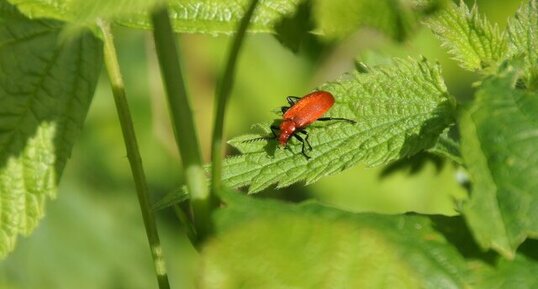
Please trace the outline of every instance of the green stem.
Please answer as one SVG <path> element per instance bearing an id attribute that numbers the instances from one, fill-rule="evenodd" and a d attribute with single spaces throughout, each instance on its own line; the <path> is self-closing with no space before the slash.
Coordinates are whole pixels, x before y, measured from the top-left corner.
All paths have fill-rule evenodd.
<path id="1" fill-rule="evenodd" d="M 113 37 L 109 23 L 102 20 L 98 20 L 98 24 L 103 32 L 105 64 L 110 81 L 126 147 L 127 155 L 133 176 L 147 236 L 150 246 L 158 283 L 160 289 L 170 289 L 163 255 L 154 215 L 150 205 L 149 194 L 135 133 L 127 101 L 122 77 L 113 40 Z"/>
<path id="2" fill-rule="evenodd" d="M 236 64 L 240 49 L 249 23 L 258 2 L 258 0 L 252 0 L 248 9 L 242 19 L 232 44 L 228 60 L 222 79 L 215 95 L 215 114 L 214 127 L 212 137 L 212 144 L 211 151 L 212 155 L 211 194 L 216 195 L 221 190 L 222 168 L 223 142 L 223 135 L 224 119 L 226 104 L 233 86 Z"/>
<path id="3" fill-rule="evenodd" d="M 215 197 L 209 193 L 207 179 L 202 164 L 198 139 L 182 73 L 179 56 L 177 52 L 176 41 L 166 7 L 162 7 L 152 12 L 152 20 L 154 28 L 154 39 L 167 96 L 176 142 L 183 163 L 186 185 L 191 197 L 194 224 L 198 239 L 193 241 L 196 246 L 212 232 L 211 212 L 216 207 L 217 201 Z"/>

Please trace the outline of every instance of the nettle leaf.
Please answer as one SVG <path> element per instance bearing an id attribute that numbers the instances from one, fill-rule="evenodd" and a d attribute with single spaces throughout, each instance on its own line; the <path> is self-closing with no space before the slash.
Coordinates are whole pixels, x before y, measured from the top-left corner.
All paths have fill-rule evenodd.
<path id="1" fill-rule="evenodd" d="M 43 215 L 46 200 L 55 196 L 58 181 L 75 139 L 79 132 L 89 106 L 100 70 L 101 61 L 101 50 L 99 41 L 87 33 L 68 42 L 61 43 L 57 40 L 63 26 L 59 22 L 43 21 L 29 21 L 17 13 L 7 13 L 0 16 L 0 97 L 0 256 L 4 256 L 14 247 L 18 234 L 29 234 Z M 4 1 L 0 1 L 0 11 L 12 11 Z"/>
<path id="2" fill-rule="evenodd" d="M 455 129 L 458 127 L 454 126 L 446 130 L 440 135 L 438 140 L 435 145 L 430 149 L 428 151 L 434 154 L 447 158 L 456 163 L 462 165 L 463 161 L 461 157 L 460 144 L 460 139 L 459 132 Z"/>
<path id="3" fill-rule="evenodd" d="M 418 25 L 419 20 L 424 14 L 432 12 L 433 7 L 443 6 L 442 1 L 438 0 L 419 1 L 411 0 L 335 0 L 331 1 L 317 0 L 313 0 L 313 11 L 317 25 L 316 31 L 321 34 L 330 39 L 344 38 L 354 32 L 360 27 L 371 27 L 379 30 L 395 40 L 402 41 L 408 38 L 412 32 Z"/>
<path id="4" fill-rule="evenodd" d="M 247 9 L 251 0 L 237 0 L 233 1 L 221 0 L 169 0 L 170 15 L 173 27 L 175 32 L 198 33 L 225 34 L 231 34 L 236 32 L 238 25 Z M 256 32 L 273 33 L 275 25 L 283 16 L 292 16 L 295 12 L 301 0 L 260 0 L 252 17 L 248 30 L 250 32 Z M 151 29 L 152 25 L 149 19 L 147 11 L 140 11 L 138 13 L 131 15 L 120 20 L 119 23 L 128 26 L 138 28 Z"/>
<path id="5" fill-rule="evenodd" d="M 504 35 L 496 24 L 493 25 L 488 22 L 486 18 L 480 15 L 476 5 L 470 10 L 465 3 L 460 2 L 459 6 L 451 2 L 448 8 L 442 11 L 437 15 L 426 21 L 426 23 L 432 30 L 455 60 L 457 60 L 462 68 L 473 71 L 479 71 L 491 67 L 495 68 L 497 63 L 504 58 L 507 49 Z"/>
<path id="6" fill-rule="evenodd" d="M 514 17 L 508 22 L 509 47 L 509 53 L 516 56 L 523 55 L 528 69 L 528 75 L 530 86 L 535 89 L 538 88 L 538 4 L 536 0 L 528 0 L 523 2 L 523 3 Z"/>
<path id="7" fill-rule="evenodd" d="M 462 154 L 472 180 L 472 193 L 464 211 L 465 216 L 478 242 L 485 248 L 492 248 L 509 258 L 513 257 L 516 248 L 524 241 L 527 236 L 538 237 L 538 156 L 536 149 L 538 145 L 538 94 L 513 88 L 520 73 L 512 67 L 500 77 L 493 77 L 485 80 L 477 92 L 473 105 L 465 111 L 460 123 L 462 138 Z"/>
<path id="8" fill-rule="evenodd" d="M 352 214 L 311 203 L 299 205 L 282 203 L 270 200 L 257 200 L 252 198 L 236 196 L 234 201 L 224 200 L 228 204 L 216 213 L 217 235 L 203 248 L 199 286 L 204 289 L 251 288 L 465 288 L 465 262 L 452 245 L 441 235 L 433 230 L 431 221 L 425 217 L 406 215 Z"/>
<path id="9" fill-rule="evenodd" d="M 106 0 L 94 0 L 90 1 L 82 0 L 6 0 L 16 6 L 24 14 L 30 18 L 48 18 L 60 20 L 70 23 L 74 23 L 86 25 L 94 25 L 97 18 L 110 18 L 128 15 L 151 8 L 157 3 L 163 2 L 159 0 L 116 0 L 112 1 Z"/>
<path id="10" fill-rule="evenodd" d="M 308 184 L 313 182 L 324 176 L 334 174 L 358 163 L 373 166 L 385 164 L 395 160 L 413 155 L 434 145 L 440 133 L 453 121 L 451 117 L 453 111 L 452 100 L 448 94 L 438 65 L 432 65 L 424 59 L 420 61 L 409 60 L 395 60 L 392 66 L 374 68 L 368 73 L 355 72 L 345 76 L 338 80 L 321 86 L 321 90 L 329 91 L 335 96 L 336 102 L 326 116 L 343 117 L 356 120 L 356 124 L 340 122 L 315 122 L 308 129 L 313 150 L 309 152 L 311 159 L 307 160 L 301 153 L 301 144 L 293 138 L 288 144 L 288 149 L 279 149 L 275 140 L 249 141 L 262 135 L 250 135 L 234 139 L 229 142 L 243 154 L 225 159 L 223 171 L 223 180 L 226 185 L 233 187 L 250 186 L 249 191 L 256 192 L 274 183 L 281 187 L 303 180 Z M 269 124 L 262 124 L 266 134 L 270 135 Z"/>
<path id="11" fill-rule="evenodd" d="M 276 23 L 274 27 L 275 32 L 275 36 L 279 41 L 283 45 L 290 49 L 292 52 L 297 53 L 300 47 L 307 39 L 314 27 L 311 12 L 311 1 L 302 1 L 304 2 L 299 4 L 293 16 L 286 16 Z"/>

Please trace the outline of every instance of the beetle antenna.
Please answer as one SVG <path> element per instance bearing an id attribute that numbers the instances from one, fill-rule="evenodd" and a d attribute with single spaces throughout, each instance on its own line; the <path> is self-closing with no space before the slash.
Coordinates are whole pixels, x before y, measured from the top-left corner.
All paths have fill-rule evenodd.
<path id="1" fill-rule="evenodd" d="M 273 140 L 277 139 L 273 136 L 269 137 L 261 137 L 250 139 L 244 140 L 240 142 L 242 143 L 248 143 L 260 141 L 265 140 Z"/>

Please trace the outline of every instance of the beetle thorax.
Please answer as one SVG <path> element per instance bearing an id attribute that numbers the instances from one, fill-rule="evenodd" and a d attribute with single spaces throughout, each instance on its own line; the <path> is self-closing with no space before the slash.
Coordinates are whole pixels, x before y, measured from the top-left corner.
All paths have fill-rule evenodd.
<path id="1" fill-rule="evenodd" d="M 290 137 L 294 133 L 296 129 L 296 125 L 293 121 L 289 119 L 285 119 L 280 125 L 280 134 L 278 139 L 281 146 L 285 146 L 287 142 Z"/>

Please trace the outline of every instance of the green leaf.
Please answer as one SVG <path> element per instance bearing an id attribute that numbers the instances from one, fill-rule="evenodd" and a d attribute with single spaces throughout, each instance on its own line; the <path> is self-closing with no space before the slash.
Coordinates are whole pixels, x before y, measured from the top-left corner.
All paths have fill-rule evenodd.
<path id="1" fill-rule="evenodd" d="M 144 11 L 154 6 L 155 4 L 160 2 L 160 0 L 116 0 L 112 1 L 106 0 L 94 0 L 90 1 L 80 0 L 6 0 L 16 6 L 24 14 L 31 19 L 36 18 L 48 18 L 65 21 L 65 22 L 86 25 L 95 25 L 96 18 L 112 18 L 134 14 L 140 11 Z"/>
<path id="2" fill-rule="evenodd" d="M 59 43 L 58 37 L 62 27 L 59 23 L 47 21 L 30 21 L 15 13 L 0 14 L 0 32 L 0 208 L 0 256 L 4 256 L 14 247 L 18 234 L 30 234 L 44 213 L 45 200 L 56 195 L 56 187 L 63 168 L 86 115 L 96 83 L 101 63 L 101 49 L 98 41 L 87 33 L 69 42 Z M 10 11 L 4 1 L 0 1 L 0 11 Z"/>
<path id="3" fill-rule="evenodd" d="M 368 73 L 354 72 L 336 81 L 324 85 L 319 88 L 331 92 L 337 101 L 326 116 L 349 118 L 358 121 L 355 125 L 343 122 L 316 122 L 309 127 L 309 139 L 313 149 L 309 154 L 312 158 L 308 161 L 301 153 L 301 144 L 292 138 L 288 144 L 289 149 L 278 149 L 275 140 L 247 141 L 254 139 L 252 135 L 231 140 L 230 144 L 236 147 L 243 154 L 228 158 L 224 161 L 223 178 L 225 184 L 232 187 L 250 186 L 250 192 L 255 192 L 275 183 L 282 187 L 303 180 L 310 184 L 324 176 L 334 174 L 358 163 L 373 166 L 385 164 L 398 159 L 407 157 L 434 145 L 439 135 L 452 121 L 451 116 L 453 108 L 440 73 L 440 67 L 429 63 L 425 60 L 418 61 L 410 60 L 395 60 L 392 66 L 374 68 Z M 269 124 L 261 125 L 269 135 Z"/>
<path id="4" fill-rule="evenodd" d="M 493 248 L 508 258 L 512 258 L 517 247 L 529 236 L 538 237 L 538 169 L 538 155 L 536 151 L 538 144 L 538 94 L 513 88 L 521 72 L 510 66 L 503 76 L 486 79 L 476 93 L 476 98 L 472 106 L 464 112 L 460 125 L 462 137 L 462 154 L 472 180 L 472 193 L 464 211 L 465 216 L 477 241 L 485 248 Z"/>
<path id="5" fill-rule="evenodd" d="M 536 89 L 538 88 L 538 5 L 536 0 L 528 0 L 523 2 L 523 3 L 514 17 L 509 21 L 508 26 L 509 44 L 508 48 L 511 55 L 523 55 L 525 60 L 528 71 L 529 87 Z"/>
<path id="6" fill-rule="evenodd" d="M 233 201 L 225 200 L 228 205 L 217 213 L 217 236 L 203 248 L 199 286 L 204 289 L 252 288 L 465 288 L 465 264 L 459 254 L 441 235 L 434 231 L 429 218 L 407 215 L 396 216 L 372 214 L 352 214 L 324 207 L 314 203 L 299 205 L 284 204 L 274 201 L 235 196 Z"/>
<path id="7" fill-rule="evenodd" d="M 8 19 L 7 18 L 11 17 L 15 17 L 19 16 L 19 13 L 16 8 L 11 5 L 7 4 L 5 1 L 0 1 L 0 21 L 4 21 Z"/>
<path id="8" fill-rule="evenodd" d="M 77 0 L 7 0 L 12 4 L 16 5 L 24 14 L 31 18 L 51 18 L 81 25 L 94 25 L 97 18 L 105 18 L 114 20 L 123 25 L 135 28 L 152 29 L 149 13 L 153 7 L 165 0 L 95 0 L 91 1 Z M 222 0 L 168 0 L 169 13 L 175 32 L 190 33 L 231 34 L 235 32 L 251 0 L 226 1 Z M 257 7 L 249 27 L 249 32 L 257 32 L 272 33 L 277 22 L 285 16 L 290 16 L 294 14 L 301 0 L 261 0 Z"/>
<path id="9" fill-rule="evenodd" d="M 236 30 L 238 25 L 247 9 L 250 0 L 237 0 L 233 1 L 219 0 L 169 0 L 170 17 L 175 32 L 183 33 L 233 34 Z M 273 33 L 275 24 L 283 17 L 290 16 L 294 14 L 301 0 L 261 0 L 256 9 L 249 25 L 248 32 Z M 118 22 L 124 25 L 137 28 L 151 29 L 151 24 L 146 11 L 138 11 L 140 12 L 124 18 Z"/>
<path id="10" fill-rule="evenodd" d="M 163 197 L 152 205 L 152 210 L 156 211 L 164 209 L 183 202 L 189 199 L 191 197 L 190 196 L 185 186 L 183 186 L 173 191 L 168 193 Z"/>
<path id="11" fill-rule="evenodd" d="M 538 279 L 535 277 L 538 276 L 538 262 L 534 259 L 518 254 L 513 261 L 501 259 L 493 270 L 489 270 L 478 276 L 477 279 L 480 279 L 475 288 L 480 289 L 517 289 L 538 288 Z"/>
<path id="12" fill-rule="evenodd" d="M 276 33 L 275 37 L 285 46 L 289 48 L 293 53 L 297 53 L 301 45 L 309 35 L 310 31 L 313 30 L 314 25 L 311 16 L 311 1 L 305 1 L 299 5 L 294 15 L 283 17 L 274 27 Z"/>
<path id="13" fill-rule="evenodd" d="M 377 0 L 336 0 L 330 1 L 318 0 L 314 0 L 313 11 L 317 25 L 316 31 L 321 34 L 330 39 L 335 39 L 344 38 L 354 32 L 360 27 L 371 27 L 379 30 L 395 40 L 402 41 L 408 38 L 413 31 L 418 26 L 418 22 L 424 12 L 439 6 L 443 6 L 440 1 L 386 0 L 381 1 Z"/>
<path id="14" fill-rule="evenodd" d="M 461 156 L 460 147 L 460 138 L 459 133 L 456 126 L 454 126 L 449 129 L 445 130 L 440 136 L 438 140 L 435 145 L 431 149 L 427 150 L 432 153 L 449 159 L 458 164 L 464 164 Z"/>
<path id="15" fill-rule="evenodd" d="M 449 7 L 434 17 L 426 21 L 426 23 L 447 49 L 454 59 L 458 61 L 461 67 L 471 71 L 482 70 L 491 67 L 495 68 L 497 63 L 505 56 L 507 47 L 504 35 L 500 30 L 497 25 L 490 24 L 487 19 L 479 14 L 476 4 L 471 10 L 461 1 L 459 6 L 451 2 Z"/>

